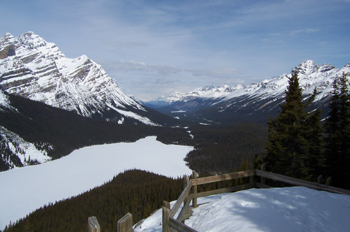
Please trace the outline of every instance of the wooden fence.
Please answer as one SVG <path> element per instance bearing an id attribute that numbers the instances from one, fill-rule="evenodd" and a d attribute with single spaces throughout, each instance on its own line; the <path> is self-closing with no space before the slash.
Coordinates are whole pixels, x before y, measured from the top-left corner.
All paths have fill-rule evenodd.
<path id="1" fill-rule="evenodd" d="M 196 174 L 193 175 L 193 179 L 189 180 L 186 187 L 171 210 L 168 208 L 163 206 L 163 231 L 169 232 L 172 228 L 180 232 L 195 232 L 195 230 L 182 223 L 183 221 L 191 216 L 191 209 L 190 204 L 192 200 L 192 208 L 197 207 L 197 198 L 229 192 L 233 192 L 253 188 L 271 188 L 271 186 L 266 185 L 266 179 L 270 179 L 276 181 L 298 186 L 302 186 L 317 190 L 321 190 L 334 193 L 350 195 L 350 191 L 330 186 L 331 179 L 328 178 L 325 185 L 321 183 L 322 177 L 317 178 L 317 183 L 306 181 L 265 171 L 265 166 L 263 165 L 261 170 L 251 170 L 226 174 L 222 175 L 205 177 L 201 178 L 196 178 Z M 200 185 L 235 179 L 249 177 L 249 183 L 236 186 L 209 191 L 197 193 L 197 186 Z M 183 203 L 182 209 L 175 220 L 174 218 Z M 259 177 L 259 183 L 254 181 Z M 190 193 L 192 188 L 192 193 Z"/>
<path id="2" fill-rule="evenodd" d="M 197 208 L 197 198 L 229 192 L 233 192 L 253 188 L 271 188 L 271 186 L 266 185 L 266 179 L 270 179 L 276 181 L 298 186 L 302 186 L 317 190 L 327 191 L 334 193 L 350 195 L 350 191 L 343 189 L 330 186 L 331 180 L 330 178 L 327 179 L 326 184 L 321 184 L 322 176 L 317 177 L 317 182 L 311 182 L 265 171 L 265 165 L 262 165 L 262 170 L 250 170 L 214 176 L 198 178 L 196 172 L 193 172 L 193 177 L 190 181 L 188 176 L 185 176 L 184 180 L 185 184 L 185 188 L 171 210 L 169 202 L 163 202 L 162 213 L 162 231 L 165 232 L 175 231 L 182 232 L 196 232 L 196 230 L 185 225 L 183 221 L 189 218 L 192 215 L 191 208 Z M 226 188 L 225 188 L 197 193 L 197 186 L 207 184 L 237 179 L 246 177 L 250 179 L 249 183 Z M 118 221 L 118 232 L 129 232 L 133 231 L 132 226 L 132 215 L 129 213 Z M 89 219 L 89 232 L 100 232 L 99 225 L 97 230 L 90 229 L 90 222 L 94 225 L 98 224 L 97 219 Z M 183 206 L 176 219 L 175 218 L 179 209 L 180 209 L 182 204 Z M 259 178 L 259 182 L 254 181 Z M 191 201 L 192 205 L 190 206 Z"/>

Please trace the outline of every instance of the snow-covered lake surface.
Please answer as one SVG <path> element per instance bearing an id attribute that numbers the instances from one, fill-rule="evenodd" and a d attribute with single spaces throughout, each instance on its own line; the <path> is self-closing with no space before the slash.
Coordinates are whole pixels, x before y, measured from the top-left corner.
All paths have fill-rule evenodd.
<path id="1" fill-rule="evenodd" d="M 129 169 L 135 168 L 152 172 L 170 177 L 178 177 L 185 174 L 190 175 L 191 171 L 185 164 L 184 159 L 187 153 L 193 149 L 193 147 L 174 145 L 166 145 L 156 141 L 156 137 L 153 136 L 138 140 L 134 143 L 120 143 L 87 147 L 74 151 L 69 155 L 57 160 L 34 166 L 29 166 L 15 169 L 4 172 L 0 172 L 0 183 L 1 187 L 0 196 L 0 230 L 4 228 L 10 221 L 14 222 L 46 204 L 74 196 L 101 185 L 110 180 L 119 173 Z"/>
<path id="2" fill-rule="evenodd" d="M 186 220 L 185 224 L 200 232 L 233 232 L 231 231 L 240 232 L 294 232 L 298 231 L 329 232 L 350 231 L 350 196 L 337 194 L 314 190 L 303 187 L 290 187 L 286 188 L 254 189 L 245 190 L 233 193 L 227 193 L 198 199 L 198 204 L 204 204 L 193 210 L 193 216 Z M 139 227 L 135 228 L 135 232 L 161 232 L 162 213 L 159 209 L 157 212 L 145 220 Z"/>

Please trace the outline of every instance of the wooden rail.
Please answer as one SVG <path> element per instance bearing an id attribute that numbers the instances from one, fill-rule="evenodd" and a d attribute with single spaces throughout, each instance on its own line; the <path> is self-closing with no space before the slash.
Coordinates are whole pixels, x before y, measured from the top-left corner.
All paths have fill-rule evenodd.
<path id="1" fill-rule="evenodd" d="M 256 175 L 264 178 L 268 178 L 273 180 L 282 182 L 294 185 L 307 187 L 313 189 L 326 191 L 334 193 L 350 195 L 350 190 L 340 189 L 342 188 L 337 188 L 332 186 L 326 185 L 321 184 L 303 180 L 290 177 L 274 173 L 258 170 L 254 170 L 256 171 Z"/>

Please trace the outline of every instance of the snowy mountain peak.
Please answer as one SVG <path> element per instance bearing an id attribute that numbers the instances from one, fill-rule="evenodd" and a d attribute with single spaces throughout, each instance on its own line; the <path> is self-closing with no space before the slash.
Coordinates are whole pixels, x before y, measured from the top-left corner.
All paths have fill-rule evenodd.
<path id="1" fill-rule="evenodd" d="M 344 68 L 350 68 L 350 63 L 349 63 L 345 65 Z"/>
<path id="2" fill-rule="evenodd" d="M 46 46 L 46 42 L 44 39 L 30 31 L 30 32 L 25 33 L 21 35 L 18 39 L 21 44 L 23 45 L 27 45 L 28 47 L 33 49 L 38 47 L 42 47 Z"/>
<path id="3" fill-rule="evenodd" d="M 309 75 L 313 73 L 318 71 L 319 67 L 316 63 L 315 61 L 311 60 L 307 60 L 303 62 L 296 67 L 297 72 L 301 74 Z"/>
<path id="4" fill-rule="evenodd" d="M 6 44 L 4 43 L 9 42 L 15 38 L 13 35 L 9 33 L 5 33 L 1 38 L 0 40 L 0 44 Z"/>
<path id="5" fill-rule="evenodd" d="M 147 114 L 145 109 L 137 102 L 123 93 L 117 85 L 100 66 L 85 55 L 73 59 L 67 58 L 65 56 L 54 43 L 47 42 L 41 37 L 30 31 L 25 33 L 17 38 L 13 37 L 10 33 L 6 33 L 0 40 L 0 86 L 9 93 L 15 94 L 59 108 L 75 112 L 83 116 L 90 117 L 101 117 L 107 120 L 123 122 L 128 118 L 132 121 L 154 125 L 156 125 L 144 116 Z"/>
<path id="6" fill-rule="evenodd" d="M 327 72 L 333 69 L 335 69 L 335 67 L 327 63 L 322 65 L 317 65 L 315 61 L 311 60 L 307 60 L 298 65 L 295 69 L 299 75 L 305 75 L 309 76 L 313 74 L 314 73 L 322 73 Z"/>

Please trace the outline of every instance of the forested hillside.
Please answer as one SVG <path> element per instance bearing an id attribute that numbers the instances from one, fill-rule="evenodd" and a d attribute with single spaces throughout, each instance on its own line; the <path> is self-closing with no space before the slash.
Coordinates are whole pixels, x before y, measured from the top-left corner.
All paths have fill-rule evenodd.
<path id="1" fill-rule="evenodd" d="M 35 211 L 23 219 L 6 227 L 4 232 L 31 232 L 38 231 L 42 232 L 46 231 L 51 232 L 65 231 L 84 232 L 87 230 L 87 219 L 91 216 L 96 216 L 101 227 L 101 231 L 108 232 L 116 231 L 117 221 L 127 213 L 132 213 L 134 222 L 135 223 L 144 218 L 149 216 L 153 211 L 161 207 L 163 200 L 170 201 L 177 199 L 181 193 L 183 188 L 183 178 L 173 179 L 148 172 L 137 170 L 130 170 L 119 174 L 106 184 L 75 197 L 45 206 Z"/>
<path id="2" fill-rule="evenodd" d="M 264 146 L 266 142 L 267 134 L 267 127 L 265 126 L 254 123 L 240 123 L 236 124 L 232 124 L 212 126 L 202 126 L 200 125 L 191 127 L 191 132 L 194 137 L 195 149 L 188 154 L 185 160 L 188 162 L 190 169 L 195 170 L 201 175 L 208 174 L 215 174 L 231 172 L 238 169 L 241 164 L 246 161 L 250 162 L 256 154 L 262 154 Z"/>

